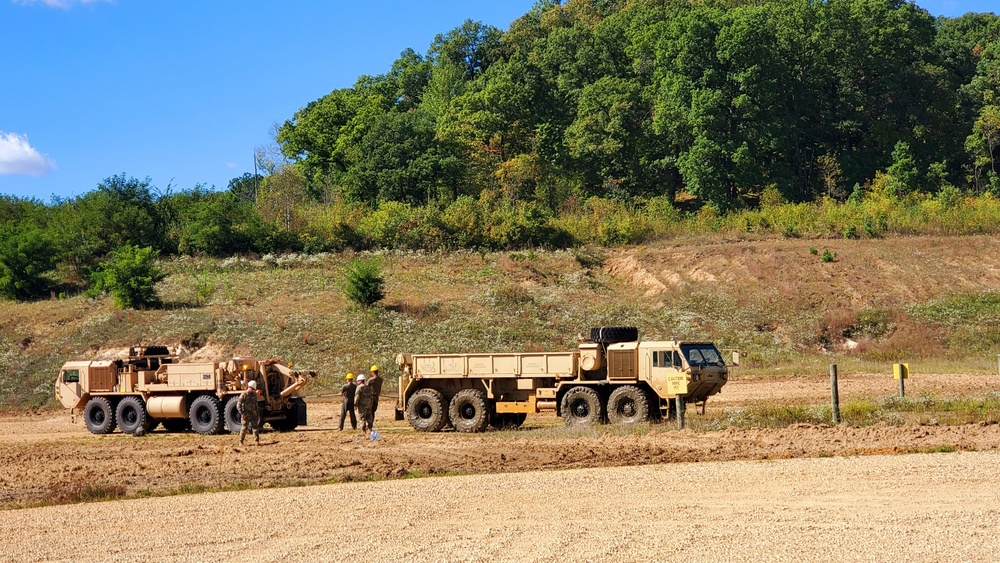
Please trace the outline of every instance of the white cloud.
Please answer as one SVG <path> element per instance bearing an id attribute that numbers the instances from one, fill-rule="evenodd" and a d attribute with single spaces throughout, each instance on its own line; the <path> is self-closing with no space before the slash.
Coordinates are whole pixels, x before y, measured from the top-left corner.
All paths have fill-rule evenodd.
<path id="1" fill-rule="evenodd" d="M 42 154 L 29 144 L 28 136 L 15 133 L 7 133 L 0 130 L 0 175 L 12 175 L 17 174 L 41 176 L 56 168 L 55 163 L 51 158 Z"/>
<path id="2" fill-rule="evenodd" d="M 13 0 L 13 3 L 26 6 L 31 5 L 42 5 L 53 8 L 69 9 L 78 4 L 90 4 L 102 2 L 110 3 L 114 3 L 115 0 Z"/>

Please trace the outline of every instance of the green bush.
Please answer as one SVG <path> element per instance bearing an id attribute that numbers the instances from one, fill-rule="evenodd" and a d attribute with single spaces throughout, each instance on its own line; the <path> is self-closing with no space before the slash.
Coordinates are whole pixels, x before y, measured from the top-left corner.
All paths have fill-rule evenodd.
<path id="1" fill-rule="evenodd" d="M 156 263 L 158 252 L 151 248 L 127 245 L 113 251 L 108 260 L 101 263 L 98 270 L 91 275 L 92 292 L 107 292 L 111 294 L 117 307 L 124 308 L 143 308 L 159 305 L 159 300 L 155 287 L 158 282 L 165 278 L 165 274 Z"/>
<path id="2" fill-rule="evenodd" d="M 54 246 L 49 236 L 31 226 L 15 230 L 11 224 L 0 229 L 0 296 L 16 300 L 26 300 L 43 295 L 52 286 L 52 281 L 46 277 L 46 273 L 54 267 Z"/>
<path id="3" fill-rule="evenodd" d="M 344 270 L 344 294 L 349 301 L 368 308 L 384 298 L 384 280 L 379 263 L 373 259 L 358 259 L 353 260 Z"/>

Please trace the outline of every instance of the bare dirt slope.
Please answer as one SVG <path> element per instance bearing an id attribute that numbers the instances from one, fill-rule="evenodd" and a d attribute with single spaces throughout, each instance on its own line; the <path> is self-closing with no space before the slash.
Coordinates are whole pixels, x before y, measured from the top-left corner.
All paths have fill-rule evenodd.
<path id="1" fill-rule="evenodd" d="M 217 493 L 50 507 L 0 512 L 0 532 L 6 541 L 0 560 L 241 561 L 335 560 L 376 561 L 619 561 L 995 561 L 999 548 L 1000 492 L 988 478 L 1000 461 L 998 452 L 962 453 L 674 464 L 354 483 L 300 488 Z"/>
<path id="2" fill-rule="evenodd" d="M 336 432 L 339 403 L 311 400 L 309 407 L 310 425 L 292 433 L 263 433 L 262 445 L 240 447 L 235 435 L 203 436 L 191 433 L 170 434 L 160 430 L 141 438 L 118 434 L 97 437 L 88 433 L 80 420 L 72 424 L 66 411 L 46 411 L 34 414 L 7 414 L 0 417 L 0 506 L 22 506 L 45 501 L 74 501 L 85 486 L 126 496 L 236 487 L 308 484 L 442 474 L 486 473 L 671 463 L 917 452 L 945 449 L 988 450 L 1000 448 L 1000 424 L 840 427 L 801 425 L 779 429 L 729 429 L 713 431 L 678 431 L 673 424 L 655 424 L 646 431 L 635 432 L 615 427 L 566 429 L 555 416 L 531 416 L 522 430 L 469 435 L 450 432 L 429 434 L 415 432 L 404 422 L 393 421 L 391 398 L 379 411 L 380 440 L 372 441 L 352 431 Z M 752 378 L 739 376 L 709 403 L 710 409 L 731 409 L 763 400 L 786 400 L 819 405 L 830 396 L 826 377 L 786 377 Z M 923 375 L 910 381 L 912 393 L 980 395 L 1000 386 L 997 376 Z M 883 375 L 845 375 L 840 388 L 843 401 L 856 396 L 892 395 L 893 381 Z"/>
<path id="3" fill-rule="evenodd" d="M 604 266 L 608 272 L 646 290 L 648 296 L 669 295 L 685 288 L 700 287 L 704 290 L 742 288 L 756 295 L 765 287 L 802 305 L 830 307 L 838 303 L 850 307 L 890 306 L 933 299 L 947 292 L 976 292 L 1000 288 L 1000 255 L 995 251 L 1000 241 L 995 237 L 904 237 L 879 240 L 813 240 L 791 239 L 704 244 L 661 244 L 627 249 L 613 253 Z M 832 262 L 822 263 L 820 253 L 827 249 L 837 257 Z"/>

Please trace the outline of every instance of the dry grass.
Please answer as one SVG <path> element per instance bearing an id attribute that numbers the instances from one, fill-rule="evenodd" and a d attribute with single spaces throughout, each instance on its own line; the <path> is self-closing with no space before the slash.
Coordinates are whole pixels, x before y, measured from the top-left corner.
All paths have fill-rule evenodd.
<path id="1" fill-rule="evenodd" d="M 358 308 L 344 299 L 338 274 L 355 253 L 217 260 L 181 258 L 163 264 L 169 275 L 158 287 L 165 308 L 148 311 L 115 311 L 109 301 L 79 297 L 22 304 L 7 303 L 0 324 L 0 406 L 35 407 L 52 403 L 51 383 L 61 362 L 139 343 L 183 344 L 191 350 L 206 345 L 225 353 L 281 358 L 319 371 L 321 378 L 307 393 L 333 392 L 345 372 L 363 370 L 373 363 L 385 366 L 391 389 L 396 353 L 559 350 L 575 346 L 577 334 L 598 325 L 636 325 L 644 338 L 706 339 L 742 352 L 742 371 L 752 373 L 824 373 L 834 357 L 844 370 L 885 371 L 892 362 L 908 361 L 937 372 L 995 372 L 1000 345 L 1000 306 L 991 291 L 1000 284 L 1000 264 L 995 237 L 816 241 L 779 239 L 736 242 L 700 237 L 617 250 L 589 249 L 492 253 L 387 252 L 380 255 L 386 278 L 386 300 L 371 309 Z M 838 254 L 837 262 L 825 263 L 809 249 L 828 247 Z M 610 267 L 623 257 L 631 257 L 634 277 Z M 657 280 L 662 290 L 636 285 L 643 276 Z"/>

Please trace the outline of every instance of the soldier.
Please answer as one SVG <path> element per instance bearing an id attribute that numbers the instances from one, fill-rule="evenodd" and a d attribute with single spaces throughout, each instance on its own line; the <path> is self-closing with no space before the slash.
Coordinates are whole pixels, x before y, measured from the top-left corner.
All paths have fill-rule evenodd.
<path id="1" fill-rule="evenodd" d="M 373 393 L 372 414 L 373 421 L 378 406 L 379 399 L 384 379 L 379 376 L 379 367 L 376 365 L 372 365 L 370 369 L 371 374 L 367 380 L 367 384 L 371 389 Z"/>
<path id="2" fill-rule="evenodd" d="M 365 384 L 365 376 L 362 374 L 357 377 L 357 388 L 355 392 L 355 405 L 358 411 L 358 415 L 361 420 L 362 431 L 369 433 L 372 431 L 373 419 L 372 405 L 374 396 L 371 388 Z"/>
<path id="3" fill-rule="evenodd" d="M 252 380 L 247 383 L 247 388 L 239 397 L 237 403 L 237 409 L 241 416 L 240 444 L 243 445 L 246 434 L 249 426 L 255 440 L 256 446 L 260 444 L 259 432 L 260 430 L 260 416 L 258 400 L 257 382 Z"/>
<path id="4" fill-rule="evenodd" d="M 344 422 L 349 412 L 352 429 L 357 429 L 357 420 L 354 409 L 355 394 L 357 386 L 354 381 L 354 374 L 349 372 L 346 376 L 346 384 L 343 386 L 340 394 L 343 398 L 339 426 L 341 432 L 344 428 Z"/>

